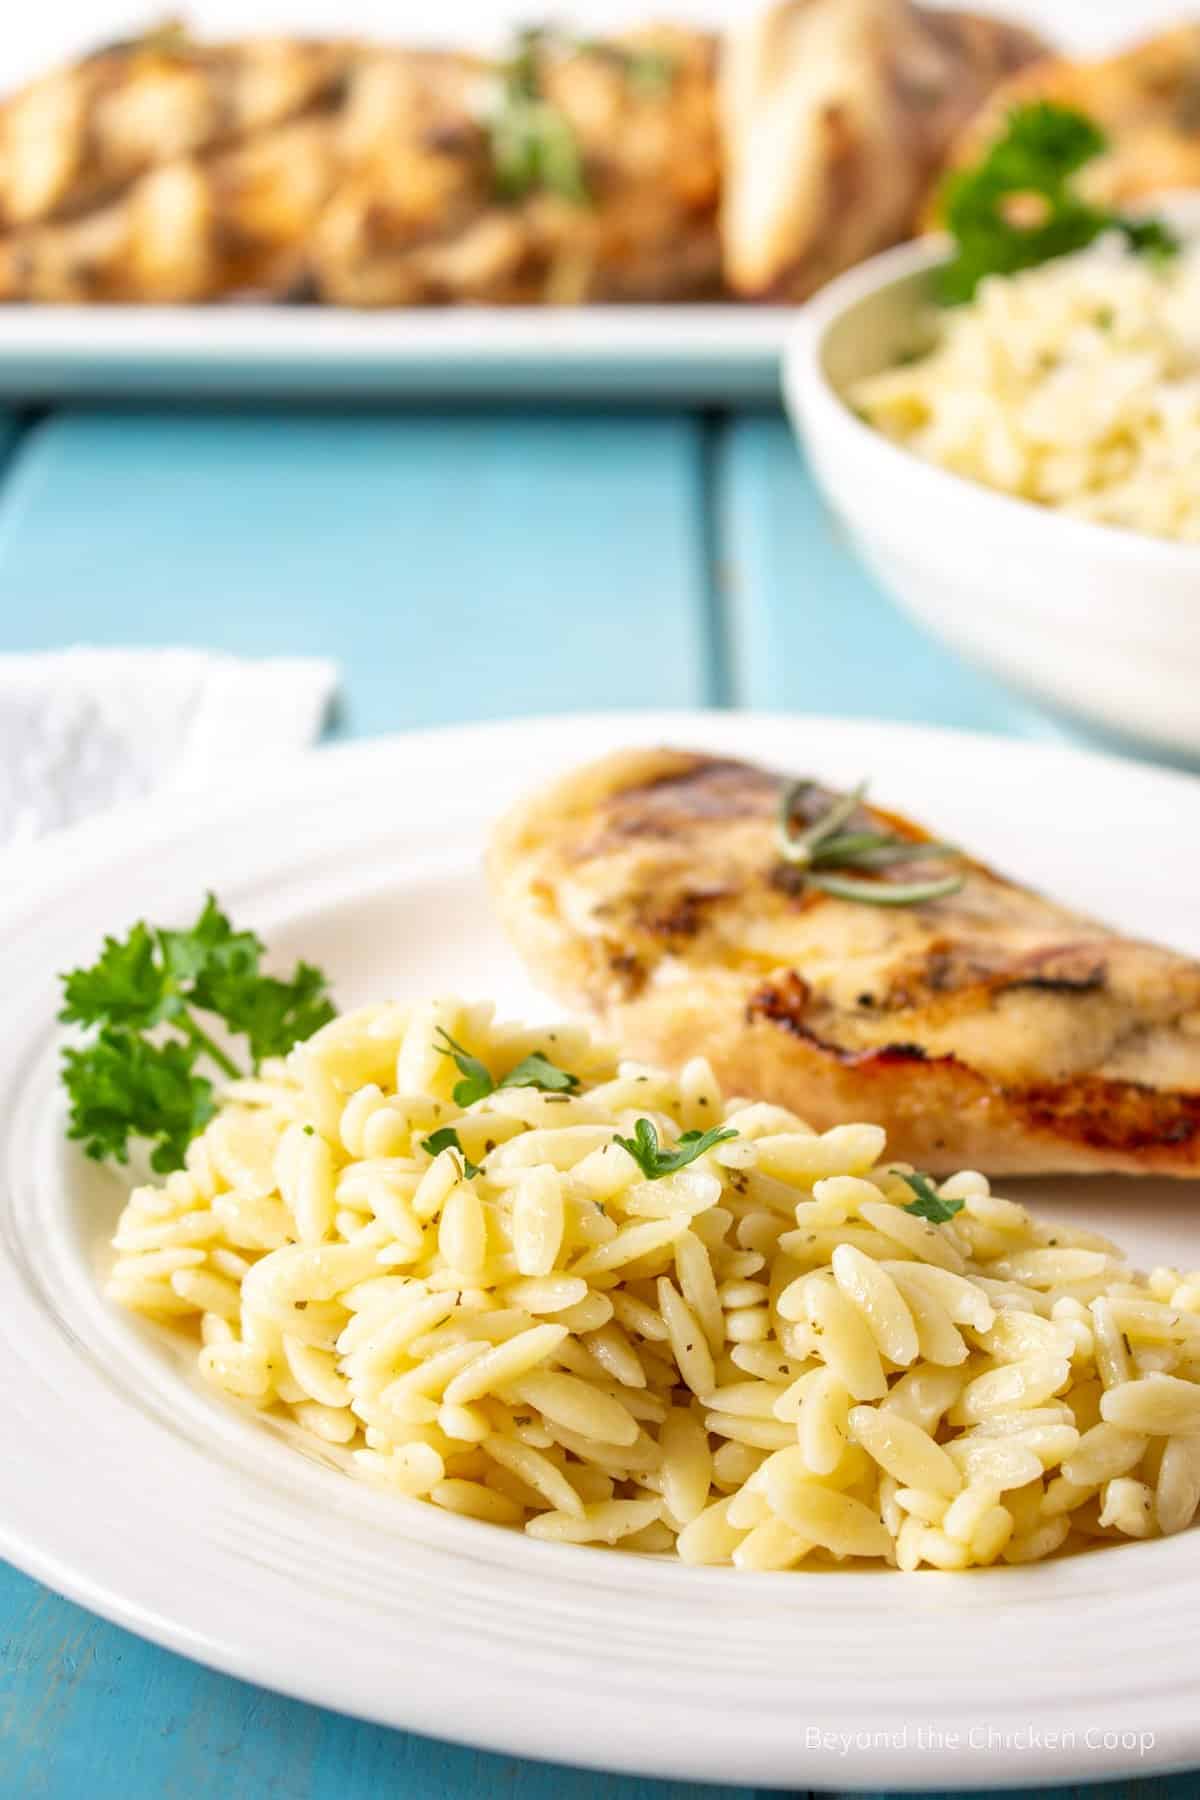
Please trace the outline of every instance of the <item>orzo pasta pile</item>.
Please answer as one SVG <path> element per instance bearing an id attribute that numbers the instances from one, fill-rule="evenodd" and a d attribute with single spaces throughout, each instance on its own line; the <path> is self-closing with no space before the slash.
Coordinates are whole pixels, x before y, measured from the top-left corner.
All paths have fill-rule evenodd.
<path id="1" fill-rule="evenodd" d="M 615 1058 L 576 1029 L 495 1025 L 489 1008 L 442 1001 L 343 1015 L 258 1079 L 237 1083 L 177 1175 L 133 1194 L 119 1225 L 110 1293 L 126 1305 L 198 1325 L 203 1376 L 239 1401 L 285 1412 L 327 1445 L 342 1446 L 362 1474 L 407 1495 L 551 1540 L 608 1544 L 759 1570 L 874 1558 L 909 1569 L 1037 1560 L 1067 1545 L 1175 1532 L 1192 1521 L 1200 1488 L 1200 1275 L 1128 1272 L 1106 1240 L 1039 1221 L 968 1172 L 929 1189 L 882 1163 L 883 1132 L 852 1124 L 818 1135 L 778 1107 L 722 1098 L 702 1059 L 673 1078 Z M 652 1123 L 660 1161 L 631 1155 L 640 1119 Z M 695 1155 L 695 1135 L 723 1123 L 735 1134 Z M 524 1068 L 544 1085 L 500 1084 Z"/>
<path id="2" fill-rule="evenodd" d="M 939 344 L 931 354 L 862 382 L 850 396 L 869 422 L 923 458 L 977 482 L 1088 519 L 1194 543 L 1200 542 L 1200 245 L 1163 265 L 1109 243 L 1013 276 L 987 278 L 970 304 L 939 315 Z"/>

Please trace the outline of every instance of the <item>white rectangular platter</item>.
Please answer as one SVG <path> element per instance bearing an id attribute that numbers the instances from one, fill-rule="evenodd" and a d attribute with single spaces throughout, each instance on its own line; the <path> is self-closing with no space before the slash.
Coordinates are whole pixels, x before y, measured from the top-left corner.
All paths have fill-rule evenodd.
<path id="1" fill-rule="evenodd" d="M 780 356 L 793 316 L 791 309 L 716 305 L 564 309 L 473 309 L 367 314 L 298 306 L 239 304 L 168 308 L 0 306 L 0 401 L 17 402 L 120 397 L 294 397 L 304 399 L 561 398 L 739 403 L 778 398 Z M 494 48 L 530 15 L 513 0 L 461 0 L 432 19 L 427 9 L 374 0 L 257 0 L 248 16 L 242 0 L 189 0 L 187 21 L 201 34 L 215 37 L 253 32 L 354 32 L 385 41 L 452 41 Z M 98 41 L 136 31 L 155 10 L 143 0 L 44 0 L 0 46 L 0 92 Z M 1027 18 L 1065 46 L 1093 52 L 1158 23 L 1176 9 L 1165 0 L 976 0 L 980 7 Z M 716 26 L 740 14 L 748 0 L 563 0 L 549 10 L 559 23 L 611 31 L 645 19 L 673 17 Z"/>

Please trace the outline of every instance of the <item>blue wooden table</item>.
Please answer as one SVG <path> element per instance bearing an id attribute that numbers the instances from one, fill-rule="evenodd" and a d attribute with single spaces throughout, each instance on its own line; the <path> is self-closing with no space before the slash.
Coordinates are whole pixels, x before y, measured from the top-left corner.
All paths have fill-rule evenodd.
<path id="1" fill-rule="evenodd" d="M 673 411 L 238 412 L 176 407 L 169 410 L 67 410 L 0 421 L 0 650 L 47 648 L 76 642 L 198 645 L 251 654 L 315 652 L 337 660 L 344 678 L 335 732 L 364 735 L 447 721 L 588 708 L 709 704 L 884 716 L 1022 733 L 1057 732 L 996 686 L 940 651 L 892 611 L 826 520 L 782 418 Z M 471 1752 L 347 1720 L 211 1673 L 108 1626 L 0 1564 L 0 1798 L 10 1800 L 374 1800 L 380 1796 L 535 1800 L 664 1800 L 739 1793 L 578 1773 Z M 1200 1791 L 1200 1775 L 1107 1789 L 1182 1800 Z"/>

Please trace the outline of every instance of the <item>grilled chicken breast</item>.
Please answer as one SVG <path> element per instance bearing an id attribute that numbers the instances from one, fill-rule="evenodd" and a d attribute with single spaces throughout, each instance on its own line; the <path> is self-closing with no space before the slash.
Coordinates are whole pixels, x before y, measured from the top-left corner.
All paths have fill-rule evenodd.
<path id="1" fill-rule="evenodd" d="M 1099 203 L 1126 204 L 1170 189 L 1200 187 L 1200 23 L 1191 23 L 1143 41 L 1114 56 L 1091 63 L 1051 57 L 1000 85 L 951 146 L 949 167 L 973 163 L 1003 129 L 1009 111 L 1016 105 L 1042 100 L 1081 110 L 1094 119 L 1110 137 L 1110 149 L 1090 163 L 1078 178 L 1080 190 Z M 925 223 L 937 223 L 937 192 L 926 201 Z"/>
<path id="2" fill-rule="evenodd" d="M 262 38 L 205 46 L 174 25 L 106 47 L 28 85 L 0 105 L 0 299 L 40 301 L 191 301 L 288 291 L 303 264 L 303 289 L 330 303 L 358 306 L 690 301 L 732 292 L 752 298 L 797 299 L 852 262 L 904 236 L 947 144 L 993 85 L 1040 48 L 1030 33 L 1000 22 L 915 7 L 907 0 L 784 0 L 722 35 L 665 25 L 586 41 L 547 28 L 523 33 L 503 60 L 450 51 L 374 49 L 347 41 Z M 297 164 L 290 179 L 280 154 L 289 148 Z"/>
<path id="3" fill-rule="evenodd" d="M 320 113 L 259 134 L 245 144 L 207 156 L 177 158 L 137 178 L 119 198 L 79 218 L 35 226 L 0 237 L 0 302 L 85 303 L 171 303 L 211 301 L 234 293 L 285 294 L 302 280 L 307 241 L 340 170 L 336 121 Z"/>
<path id="4" fill-rule="evenodd" d="M 343 43 L 267 38 L 204 46 L 175 26 L 103 48 L 26 86 L 0 105 L 0 230 L 21 227 L 94 209 L 149 169 L 263 133 L 318 105 L 335 103 L 348 66 L 351 48 Z"/>
<path id="5" fill-rule="evenodd" d="M 363 59 L 351 81 L 342 134 L 348 170 L 313 239 L 311 266 L 320 297 L 349 305 L 685 300 L 718 291 L 720 258 L 716 222 L 720 174 L 715 104 L 716 41 L 702 34 L 662 27 L 586 46 L 536 33 L 520 64 L 531 97 L 505 100 L 513 66 L 452 53 L 392 52 Z M 505 188 L 505 155 L 518 166 L 516 184 Z M 528 180 L 520 179 L 522 158 L 529 157 Z"/>
<path id="6" fill-rule="evenodd" d="M 725 180 L 721 224 L 725 277 L 735 293 L 750 298 L 797 301 L 852 264 L 911 235 L 922 199 L 952 140 L 997 82 L 1046 52 L 1036 35 L 1005 21 L 914 6 L 907 0 L 784 0 L 753 12 L 727 34 L 721 77 Z"/>
<path id="7" fill-rule="evenodd" d="M 818 1128 L 864 1118 L 885 1126 L 892 1155 L 938 1173 L 973 1164 L 993 1173 L 1116 1171 L 1200 1175 L 1200 964 L 1164 949 L 1133 942 L 968 859 L 959 892 L 925 904 L 885 907 L 820 893 L 781 858 L 774 829 L 782 778 L 761 768 L 693 753 L 665 750 L 621 753 L 570 775 L 509 814 L 489 848 L 489 875 L 502 920 L 537 978 L 560 999 L 593 1015 L 635 1056 L 676 1066 L 695 1054 L 707 1055 L 725 1088 L 787 1105 Z M 928 834 L 905 819 L 863 805 L 846 830 L 881 829 L 919 844 Z M 876 879 L 928 877 L 931 864 L 914 860 Z M 817 816 L 833 798 L 813 789 L 806 800 Z"/>

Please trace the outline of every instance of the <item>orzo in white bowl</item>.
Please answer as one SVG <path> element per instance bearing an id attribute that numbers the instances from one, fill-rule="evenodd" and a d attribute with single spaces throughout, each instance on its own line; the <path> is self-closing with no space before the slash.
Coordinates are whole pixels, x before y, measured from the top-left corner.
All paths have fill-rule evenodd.
<path id="1" fill-rule="evenodd" d="M 943 308 L 938 301 L 951 247 L 945 238 L 927 239 L 884 254 L 830 284 L 802 311 L 785 365 L 785 395 L 816 480 L 881 586 L 924 627 L 1034 699 L 1113 734 L 1200 758 L 1200 557 L 1197 534 L 1197 258 L 1200 194 L 1164 201 L 1167 218 L 1187 248 L 1175 264 L 1131 266 L 1105 245 L 982 288 L 979 307 Z M 1170 350 L 1155 325 L 1139 340 L 1141 297 L 1152 292 L 1171 302 Z M 1119 287 L 1125 324 L 1117 339 L 1118 392 L 1107 389 L 1114 340 L 1104 294 Z M 1058 291 L 1066 288 L 1043 327 L 1031 321 L 1023 296 Z M 1164 480 L 1155 476 L 1169 434 L 1176 458 Z M 1022 308 L 1011 342 L 995 322 Z M 1072 347 L 1063 361 L 1057 343 L 1064 330 Z M 949 353 L 941 332 L 963 335 Z"/>
<path id="2" fill-rule="evenodd" d="M 969 305 L 929 310 L 933 349 L 855 384 L 847 396 L 868 422 L 919 456 L 991 488 L 1084 518 L 1185 542 L 1200 543 L 1200 245 L 1169 259 L 1150 259 L 1112 237 L 1083 253 L 1026 271 L 983 280 Z"/>

